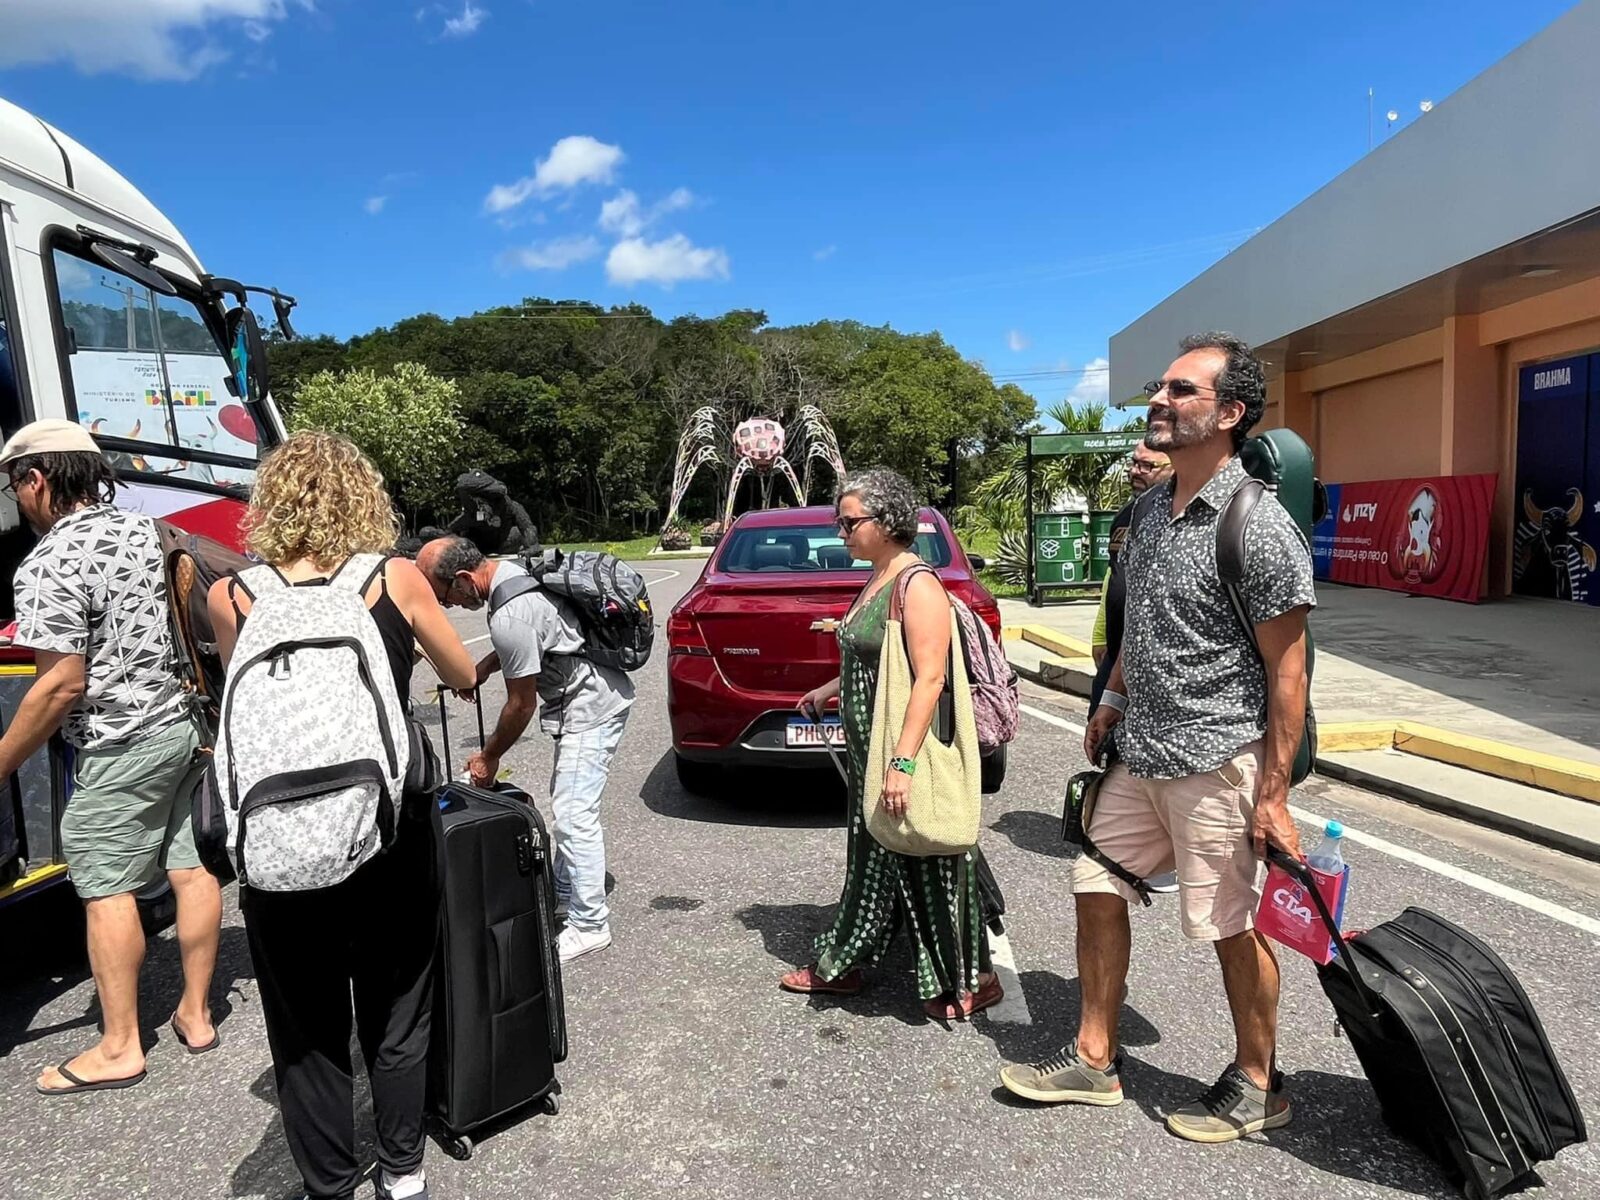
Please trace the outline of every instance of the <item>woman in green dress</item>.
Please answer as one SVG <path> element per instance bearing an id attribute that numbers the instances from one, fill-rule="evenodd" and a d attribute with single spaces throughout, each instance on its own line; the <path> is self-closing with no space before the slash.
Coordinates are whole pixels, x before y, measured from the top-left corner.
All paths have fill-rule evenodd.
<path id="1" fill-rule="evenodd" d="M 851 772 L 846 879 L 831 925 L 814 942 L 815 962 L 783 976 L 779 986 L 797 993 L 853 994 L 864 986 L 863 969 L 878 965 L 900 927 L 905 926 L 913 944 L 919 993 L 930 1017 L 961 1020 L 999 1001 L 1003 994 L 990 962 L 972 853 L 924 858 L 897 854 L 876 843 L 865 827 L 867 804 L 881 804 L 894 816 L 905 814 L 916 756 L 930 729 L 945 678 L 950 639 L 949 599 L 933 571 L 920 571 L 906 583 L 902 619 L 915 676 L 902 733 L 883 779 L 864 778 L 871 736 L 880 652 L 897 577 L 922 562 L 912 548 L 918 532 L 920 507 L 908 480 L 882 467 L 848 478 L 839 496 L 836 522 L 854 559 L 871 563 L 872 574 L 839 627 L 841 676 L 809 692 L 800 702 L 801 710 L 812 714 L 838 698 Z"/>

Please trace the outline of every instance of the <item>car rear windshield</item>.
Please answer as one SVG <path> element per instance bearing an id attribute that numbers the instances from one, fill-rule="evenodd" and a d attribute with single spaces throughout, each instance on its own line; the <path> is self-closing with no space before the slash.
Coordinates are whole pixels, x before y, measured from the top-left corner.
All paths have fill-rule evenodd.
<path id="1" fill-rule="evenodd" d="M 869 571 L 870 563 L 852 558 L 834 525 L 798 525 L 737 528 L 729 534 L 722 548 L 717 567 L 720 571 L 734 574 L 789 571 Z M 952 558 L 951 548 L 944 534 L 931 524 L 923 523 L 912 548 L 925 561 L 938 569 L 950 565 Z"/>

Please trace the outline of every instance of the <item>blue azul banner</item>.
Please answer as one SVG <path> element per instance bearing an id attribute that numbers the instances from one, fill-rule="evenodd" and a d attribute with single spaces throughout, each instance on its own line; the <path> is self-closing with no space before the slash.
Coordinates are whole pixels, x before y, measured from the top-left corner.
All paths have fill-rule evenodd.
<path id="1" fill-rule="evenodd" d="M 1314 526 L 1312 534 L 1312 553 L 1315 579 L 1330 579 L 1333 556 L 1334 543 L 1341 509 L 1340 500 L 1343 485 L 1334 483 L 1325 485 L 1328 498 L 1328 510 L 1323 519 Z"/>

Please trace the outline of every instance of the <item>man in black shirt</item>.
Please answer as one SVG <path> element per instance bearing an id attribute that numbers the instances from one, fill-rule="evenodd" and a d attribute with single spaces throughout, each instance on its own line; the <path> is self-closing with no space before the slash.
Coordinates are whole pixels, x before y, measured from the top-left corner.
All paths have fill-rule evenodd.
<path id="1" fill-rule="evenodd" d="M 1093 639 L 1092 651 L 1097 668 L 1090 699 L 1090 713 L 1097 706 L 1121 647 L 1125 604 L 1125 581 L 1119 570 L 1119 563 L 1135 500 L 1147 490 L 1171 477 L 1172 467 L 1166 454 L 1141 444 L 1134 449 L 1129 469 L 1129 481 L 1134 496 L 1114 517 L 1110 533 L 1110 566 L 1102 594 L 1100 615 L 1095 627 L 1097 635 L 1104 630 L 1104 641 L 1098 636 Z"/>

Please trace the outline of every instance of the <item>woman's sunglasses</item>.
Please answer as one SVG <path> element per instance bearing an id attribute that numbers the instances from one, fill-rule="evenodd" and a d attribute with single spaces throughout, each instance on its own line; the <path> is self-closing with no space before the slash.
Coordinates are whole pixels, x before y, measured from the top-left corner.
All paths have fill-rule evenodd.
<path id="1" fill-rule="evenodd" d="M 1189 380 L 1180 378 L 1168 380 L 1153 380 L 1142 386 L 1146 396 L 1153 399 L 1157 395 L 1165 391 L 1170 399 L 1181 400 L 1198 396 L 1202 390 L 1212 392 L 1215 396 L 1215 388 L 1199 385 Z"/>
<path id="2" fill-rule="evenodd" d="M 872 516 L 847 517 L 841 516 L 836 518 L 835 524 L 842 534 L 847 536 L 853 533 L 860 525 L 877 519 Z"/>

